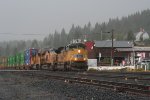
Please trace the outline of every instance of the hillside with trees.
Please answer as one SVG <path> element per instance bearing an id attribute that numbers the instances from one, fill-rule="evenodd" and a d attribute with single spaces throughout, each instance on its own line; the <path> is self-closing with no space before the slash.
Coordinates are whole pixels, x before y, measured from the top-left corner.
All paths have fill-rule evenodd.
<path id="1" fill-rule="evenodd" d="M 82 39 L 86 38 L 88 40 L 107 40 L 111 39 L 111 33 L 107 33 L 107 32 L 111 32 L 112 28 L 114 31 L 114 38 L 117 40 L 128 40 L 133 41 L 135 38 L 134 33 L 138 32 L 140 28 L 144 28 L 147 33 L 150 33 L 150 11 L 149 9 L 141 12 L 136 12 L 135 14 L 129 15 L 125 17 L 112 19 L 110 18 L 108 22 L 99 23 L 97 22 L 93 27 L 90 22 L 83 27 L 79 26 L 75 26 L 74 23 L 68 33 L 63 28 L 61 32 L 58 32 L 57 30 L 53 33 L 49 34 L 49 36 L 46 36 L 43 41 L 34 40 L 32 41 L 17 41 L 1 42 L 0 45 L 0 56 L 6 56 L 15 54 L 15 52 L 19 52 L 23 51 L 27 48 L 56 48 L 67 45 L 72 39 Z M 147 43 L 150 43 L 150 40 L 146 40 Z"/>

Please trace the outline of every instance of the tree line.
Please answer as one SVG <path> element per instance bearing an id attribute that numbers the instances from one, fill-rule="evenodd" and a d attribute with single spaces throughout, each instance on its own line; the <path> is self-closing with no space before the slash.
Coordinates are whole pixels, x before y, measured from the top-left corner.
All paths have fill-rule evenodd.
<path id="1" fill-rule="evenodd" d="M 0 56 L 4 56 L 13 55 L 17 52 L 19 52 L 23 51 L 27 48 L 56 48 L 61 47 L 66 45 L 73 39 L 85 39 L 90 41 L 97 40 L 110 40 L 111 38 L 111 31 L 113 28 L 114 32 L 114 38 L 117 40 L 127 40 L 134 41 L 135 37 L 134 33 L 138 32 L 140 28 L 144 28 L 147 33 L 150 33 L 150 10 L 148 9 L 143 11 L 134 13 L 134 14 L 125 17 L 119 18 L 121 19 L 117 18 L 112 19 L 110 18 L 108 22 L 99 23 L 97 22 L 93 27 L 89 21 L 89 23 L 84 25 L 84 27 L 72 25 L 72 26 L 68 33 L 66 32 L 64 28 L 59 33 L 57 30 L 53 33 L 49 34 L 48 36 L 43 39 L 43 41 L 33 40 L 26 41 L 22 40 L 23 41 L 18 41 L 0 42 Z M 150 43 L 150 40 L 146 40 L 146 43 Z"/>

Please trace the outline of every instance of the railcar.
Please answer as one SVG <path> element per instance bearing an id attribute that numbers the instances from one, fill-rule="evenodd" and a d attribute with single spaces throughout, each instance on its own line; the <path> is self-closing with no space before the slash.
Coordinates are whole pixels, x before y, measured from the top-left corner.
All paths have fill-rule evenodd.
<path id="1" fill-rule="evenodd" d="M 24 69 L 32 69 L 33 66 L 35 62 L 34 55 L 35 57 L 38 51 L 37 49 L 31 48 L 26 50 L 25 49 L 24 56 Z"/>
<path id="2" fill-rule="evenodd" d="M 7 66 L 7 57 L 0 57 L 0 68 L 6 68 Z"/>
<path id="3" fill-rule="evenodd" d="M 38 49 L 30 48 L 21 53 L 17 53 L 13 56 L 9 56 L 6 58 L 0 59 L 0 67 L 5 67 L 7 66 L 11 68 L 22 69 L 32 69 L 34 68 L 39 69 L 43 69 L 45 68 L 55 70 L 85 70 L 88 68 L 87 63 L 87 51 L 85 48 L 85 44 L 81 43 L 72 43 L 68 45 L 67 46 L 58 48 L 57 50 L 53 49 L 49 49 L 39 50 Z"/>
<path id="4" fill-rule="evenodd" d="M 56 55 L 57 55 L 55 51 L 53 50 L 55 49 L 46 49 L 42 50 L 39 50 L 37 54 L 36 52 L 36 55 L 31 57 L 32 60 L 30 61 L 34 62 L 32 64 L 33 68 L 40 69 L 54 69 L 54 67 L 56 64 Z"/>
<path id="5" fill-rule="evenodd" d="M 15 65 L 16 69 L 19 69 L 20 65 L 20 53 L 17 53 L 15 56 Z"/>
<path id="6" fill-rule="evenodd" d="M 32 61 L 32 68 L 37 69 L 41 69 L 41 54 L 42 53 L 38 52 L 33 56 L 31 57 Z"/>
<path id="7" fill-rule="evenodd" d="M 61 64 L 62 66 L 61 65 L 61 69 L 63 65 L 65 71 L 66 70 L 86 70 L 88 68 L 87 63 L 87 50 L 85 49 L 85 45 L 82 43 L 74 43 L 70 44 L 63 49 L 62 49 L 60 53 L 58 53 L 57 57 L 58 61 L 57 63 L 58 67 L 57 65 L 58 69 Z"/>
<path id="8" fill-rule="evenodd" d="M 21 52 L 19 56 L 20 58 L 20 60 L 19 67 L 20 65 L 19 69 L 23 69 L 24 67 L 25 61 L 25 57 L 24 52 Z"/>
<path id="9" fill-rule="evenodd" d="M 87 70 L 88 66 L 87 65 L 87 50 L 85 49 L 85 45 L 82 43 L 74 43 L 70 44 L 65 47 L 61 47 L 56 50 L 52 49 L 48 49 L 42 50 L 38 52 L 36 52 L 36 54 L 31 56 L 31 66 L 34 68 L 39 69 L 43 69 L 60 70 Z"/>
<path id="10" fill-rule="evenodd" d="M 15 68 L 16 62 L 16 57 L 14 56 L 8 56 L 7 59 L 7 68 Z"/>

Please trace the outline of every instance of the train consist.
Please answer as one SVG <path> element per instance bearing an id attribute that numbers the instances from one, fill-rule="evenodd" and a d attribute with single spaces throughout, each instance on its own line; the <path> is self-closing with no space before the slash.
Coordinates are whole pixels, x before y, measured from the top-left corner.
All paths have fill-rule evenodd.
<path id="1" fill-rule="evenodd" d="M 41 69 L 58 70 L 85 70 L 88 68 L 87 63 L 87 49 L 86 51 L 85 46 L 83 43 L 79 42 L 80 43 L 72 43 L 64 47 L 61 47 L 57 49 L 37 49 L 31 48 L 24 51 L 25 52 L 17 53 L 17 54 L 13 56 L 3 57 L 0 58 L 0 67 L 7 68 L 25 69 Z"/>

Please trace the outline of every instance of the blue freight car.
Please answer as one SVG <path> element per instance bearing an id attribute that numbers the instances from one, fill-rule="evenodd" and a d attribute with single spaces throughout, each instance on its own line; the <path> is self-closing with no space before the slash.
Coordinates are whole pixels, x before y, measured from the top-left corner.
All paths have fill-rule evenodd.
<path id="1" fill-rule="evenodd" d="M 25 69 L 31 69 L 32 67 L 31 61 L 31 57 L 36 55 L 38 52 L 38 50 L 33 48 L 32 48 L 25 50 L 24 54 L 25 54 L 24 58 L 25 57 L 24 61 L 25 59 Z"/>

